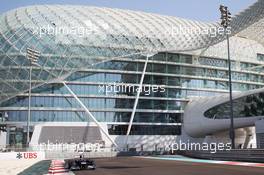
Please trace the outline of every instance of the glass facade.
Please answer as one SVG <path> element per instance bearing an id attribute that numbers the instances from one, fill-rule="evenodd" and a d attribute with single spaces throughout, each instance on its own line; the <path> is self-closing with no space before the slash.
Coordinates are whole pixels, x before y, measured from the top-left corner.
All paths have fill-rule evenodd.
<path id="1" fill-rule="evenodd" d="M 233 100 L 234 108 L 234 117 L 236 118 L 255 117 L 260 116 L 264 116 L 264 93 L 262 92 L 260 93 L 254 94 L 243 97 L 236 99 Z M 228 119 L 230 115 L 230 104 L 231 103 L 227 102 L 226 103 L 218 105 L 206 111 L 204 114 L 205 117 L 213 119 Z"/>
<path id="2" fill-rule="evenodd" d="M 133 125 L 131 128 L 131 135 L 180 135 L 181 133 L 181 127 L 179 126 L 159 125 L 151 125 L 153 126 L 147 125 Z M 126 135 L 128 125 L 108 125 L 108 131 L 110 135 Z"/>
<path id="3" fill-rule="evenodd" d="M 180 134 L 183 113 L 186 105 L 190 97 L 197 96 L 212 96 L 222 94 L 228 92 L 228 80 L 227 63 L 226 59 L 204 57 L 200 57 L 197 62 L 192 55 L 173 53 L 160 53 L 150 58 L 147 68 L 143 84 L 143 90 L 140 95 L 132 127 L 131 135 L 176 135 Z M 119 58 L 106 62 L 98 64 L 93 67 L 83 68 L 67 77 L 65 81 L 72 90 L 88 108 L 99 122 L 107 122 L 110 135 L 111 134 L 123 135 L 126 131 L 131 115 L 136 96 L 136 90 L 139 86 L 140 78 L 143 70 L 145 59 L 144 57 L 137 57 L 133 59 L 129 58 Z M 31 122 L 84 122 L 91 121 L 81 107 L 62 84 L 54 82 L 37 87 L 32 90 L 31 107 Z M 243 62 L 237 63 L 233 62 L 233 70 L 232 75 L 234 91 L 243 91 L 264 87 L 263 75 L 257 72 L 247 71 L 244 69 L 256 66 L 256 64 Z M 0 112 L 8 114 L 8 123 L 17 122 L 26 122 L 27 118 L 28 102 L 28 93 L 26 92 L 0 104 Z M 226 117 L 217 113 L 223 111 L 220 107 L 220 111 L 215 109 L 206 113 L 207 117 L 217 116 Z M 33 84 L 44 83 L 43 79 L 39 80 L 33 76 Z M 33 74 L 38 74 L 40 73 L 38 68 L 33 68 Z M 28 83 L 27 76 L 24 80 L 17 80 L 17 84 L 21 81 Z M 10 66 L 10 70 L 14 71 L 18 68 Z M 256 103 L 257 112 L 259 104 Z M 61 70 L 58 66 L 57 71 Z"/>

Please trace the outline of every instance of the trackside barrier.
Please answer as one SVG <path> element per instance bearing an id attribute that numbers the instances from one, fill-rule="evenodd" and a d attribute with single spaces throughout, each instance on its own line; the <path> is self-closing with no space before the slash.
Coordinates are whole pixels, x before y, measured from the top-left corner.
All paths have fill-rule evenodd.
<path id="1" fill-rule="evenodd" d="M 253 162 L 264 163 L 264 149 L 233 149 L 235 150 L 223 151 L 218 151 L 215 153 L 211 153 L 208 151 L 177 151 L 178 154 L 183 155 L 189 157 L 204 159 L 215 160 L 234 161 L 242 161 Z"/>
<path id="2" fill-rule="evenodd" d="M 30 160 L 44 160 L 45 158 L 45 152 L 37 151 L 30 151 L 26 152 L 0 152 L 0 160 L 21 160 L 25 161 Z"/>
<path id="3" fill-rule="evenodd" d="M 148 156 L 163 155 L 170 155 L 172 154 L 168 151 L 121 151 L 117 153 L 117 156 Z"/>

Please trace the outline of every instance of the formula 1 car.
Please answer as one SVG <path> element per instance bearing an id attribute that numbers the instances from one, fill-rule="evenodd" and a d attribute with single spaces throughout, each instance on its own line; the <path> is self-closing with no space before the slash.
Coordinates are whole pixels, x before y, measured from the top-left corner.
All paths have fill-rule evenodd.
<path id="1" fill-rule="evenodd" d="M 85 157 L 81 155 L 79 158 L 75 159 L 71 159 L 64 161 L 66 162 L 65 164 L 65 168 L 71 170 L 94 170 L 96 169 L 96 165 L 94 161 L 88 158 L 83 158 Z"/>

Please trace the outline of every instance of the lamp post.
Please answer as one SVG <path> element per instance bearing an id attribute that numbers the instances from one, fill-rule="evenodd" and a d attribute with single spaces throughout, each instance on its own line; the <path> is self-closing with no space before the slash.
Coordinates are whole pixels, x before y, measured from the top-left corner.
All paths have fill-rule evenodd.
<path id="1" fill-rule="evenodd" d="M 235 139 L 234 124 L 233 107 L 232 90 L 232 83 L 231 66 L 230 53 L 229 40 L 229 36 L 226 32 L 226 30 L 229 26 L 231 21 L 231 14 L 229 11 L 227 6 L 220 5 L 220 7 L 219 9 L 221 13 L 221 26 L 223 26 L 225 30 L 224 29 L 227 40 L 227 44 L 228 58 L 228 67 L 229 83 L 229 87 L 230 105 L 230 124 L 229 135 L 231 140 L 232 148 L 233 150 L 235 147 Z"/>
<path id="2" fill-rule="evenodd" d="M 27 58 L 30 62 L 29 80 L 29 91 L 28 96 L 29 94 L 28 99 L 28 108 L 27 125 L 27 146 L 29 145 L 30 139 L 29 133 L 30 129 L 30 125 L 31 111 L 31 89 L 32 73 L 32 65 L 36 65 L 39 57 L 40 56 L 40 52 L 37 51 L 30 48 L 27 48 Z"/>

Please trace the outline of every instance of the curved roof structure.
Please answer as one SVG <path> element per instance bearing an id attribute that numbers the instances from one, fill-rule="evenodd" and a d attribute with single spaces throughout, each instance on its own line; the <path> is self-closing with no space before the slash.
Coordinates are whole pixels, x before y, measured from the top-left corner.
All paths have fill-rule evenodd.
<path id="1" fill-rule="evenodd" d="M 42 84 L 44 82 L 53 81 L 59 78 L 62 79 L 79 68 L 92 66 L 103 61 L 106 61 L 115 57 L 127 57 L 145 51 L 153 51 L 157 52 L 166 51 L 186 51 L 204 48 L 220 42 L 225 39 L 224 35 L 218 34 L 211 36 L 210 29 L 219 29 L 219 23 L 206 23 L 173 17 L 126 10 L 82 6 L 52 5 L 40 5 L 19 8 L 8 12 L 0 16 L 0 43 L 1 41 L 0 54 L 1 59 L 0 68 L 0 102 L 28 90 L 29 62 L 26 57 L 26 48 L 32 48 L 38 50 L 41 54 L 38 63 L 40 67 L 34 67 L 33 76 L 33 88 Z M 264 22 L 264 0 L 259 0 L 247 9 L 234 17 L 231 24 L 232 30 L 232 35 L 237 35 L 251 39 L 264 44 L 263 27 L 256 27 Z"/>

